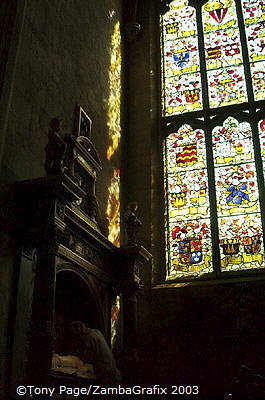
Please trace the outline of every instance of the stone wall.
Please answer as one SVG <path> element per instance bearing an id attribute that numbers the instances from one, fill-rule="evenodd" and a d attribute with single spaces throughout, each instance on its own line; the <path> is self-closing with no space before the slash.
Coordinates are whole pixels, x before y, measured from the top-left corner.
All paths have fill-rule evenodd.
<path id="1" fill-rule="evenodd" d="M 16 15 L 17 7 L 17 0 L 4 0 L 1 2 L 0 23 L 1 28 L 0 31 L 0 58 L 1 62 L 0 65 L 0 91 L 1 91 L 3 84 L 6 68 L 7 60 L 10 46 L 11 38 L 12 40 L 13 27 Z"/>
<path id="2" fill-rule="evenodd" d="M 79 104 L 92 119 L 92 140 L 97 150 L 102 163 L 102 172 L 98 175 L 97 192 L 101 213 L 106 216 L 109 194 L 109 186 L 116 172 L 120 167 L 119 147 L 115 146 L 114 152 L 107 157 L 109 146 L 113 144 L 113 133 L 121 130 L 120 111 L 122 106 L 121 79 L 122 48 L 120 31 L 121 25 L 122 0 L 103 0 L 99 1 L 75 0 L 38 0 L 30 1 L 18 0 L 18 7 L 22 15 L 18 15 L 14 25 L 14 30 L 20 39 L 19 44 L 12 49 L 14 62 L 9 63 L 12 71 L 5 70 L 5 78 L 10 77 L 10 91 L 3 102 L 3 91 L 0 95 L 1 119 L 0 123 L 1 133 L 0 170 L 0 183 L 5 185 L 20 180 L 31 179 L 44 176 L 44 149 L 48 140 L 47 136 L 50 119 L 57 117 L 62 119 L 62 134 L 73 134 L 76 103 Z M 1 318 L 1 339 L 0 343 L 1 367 L 0 387 L 5 392 L 10 385 L 12 334 L 18 322 L 15 319 L 17 292 L 22 289 L 18 285 L 20 272 L 28 275 L 23 278 L 32 283 L 30 270 L 23 272 L 16 270 L 14 261 L 16 250 L 11 246 L 7 236 L 0 246 Z M 115 126 L 111 125 L 110 117 L 115 112 Z M 24 306 L 26 311 L 31 300 Z M 20 310 L 21 315 L 27 314 Z"/>
<path id="3" fill-rule="evenodd" d="M 152 345 L 143 358 L 143 382 L 151 384 L 157 382 L 170 388 L 173 385 L 198 385 L 201 398 L 206 399 L 224 399 L 224 392 L 228 393 L 239 376 L 240 366 L 245 365 L 257 374 L 264 376 L 264 359 L 265 355 L 264 346 L 264 280 L 254 280 L 244 281 L 203 282 L 192 284 L 187 284 L 182 287 L 154 289 L 152 299 Z M 249 383 L 252 391 L 254 386 L 250 376 L 246 376 L 241 383 Z M 146 375 L 144 371 L 149 371 Z M 262 397 L 252 397 L 257 399 Z"/>
<path id="4" fill-rule="evenodd" d="M 28 1 L 26 9 L 20 47 L 17 62 L 13 93 L 8 119 L 2 169 L 2 182 L 9 183 L 18 180 L 34 178 L 44 175 L 44 148 L 47 142 L 47 136 L 49 121 L 56 116 L 63 119 L 62 126 L 64 134 L 73 132 L 74 122 L 74 112 L 76 104 L 80 104 L 92 119 L 92 138 L 98 151 L 103 164 L 103 170 L 98 180 L 98 191 L 103 213 L 107 206 L 107 189 L 113 173 L 113 163 L 108 161 L 106 157 L 107 149 L 110 143 L 108 122 L 107 118 L 110 93 L 109 71 L 111 62 L 111 43 L 115 25 L 121 18 L 121 0 L 95 2 L 82 0 L 52 1 Z M 117 160 L 114 168 L 119 168 Z"/>

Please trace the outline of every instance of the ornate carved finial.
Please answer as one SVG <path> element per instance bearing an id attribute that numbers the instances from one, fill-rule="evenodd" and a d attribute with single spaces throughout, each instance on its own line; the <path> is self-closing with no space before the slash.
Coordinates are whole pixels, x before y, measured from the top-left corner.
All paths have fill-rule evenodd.
<path id="1" fill-rule="evenodd" d="M 169 0 L 163 0 L 161 3 L 161 14 L 163 15 L 167 13 L 170 9 L 170 6 L 169 5 L 171 1 Z"/>
<path id="2" fill-rule="evenodd" d="M 60 135 L 61 127 L 61 119 L 55 118 L 50 121 L 50 128 L 48 134 L 48 143 L 45 148 L 46 157 L 45 162 L 45 169 L 47 175 L 56 175 L 61 173 L 62 167 L 62 163 L 64 156 L 66 146 L 63 140 Z"/>
<path id="3" fill-rule="evenodd" d="M 127 37 L 130 42 L 134 42 L 133 41 L 138 39 L 141 29 L 140 23 L 131 21 L 132 22 L 128 22 L 125 26 L 125 29 Z"/>
<path id="4" fill-rule="evenodd" d="M 138 1 L 139 0 L 129 0 L 126 7 L 125 18 L 125 28 L 126 36 L 129 42 L 132 42 L 138 39 L 141 30 L 141 26 L 140 25 L 137 21 Z"/>
<path id="5" fill-rule="evenodd" d="M 127 238 L 127 245 L 135 245 L 136 243 L 136 236 L 142 224 L 135 214 L 138 208 L 138 203 L 136 202 L 132 202 L 128 204 L 128 207 L 124 217 L 125 227 Z"/>

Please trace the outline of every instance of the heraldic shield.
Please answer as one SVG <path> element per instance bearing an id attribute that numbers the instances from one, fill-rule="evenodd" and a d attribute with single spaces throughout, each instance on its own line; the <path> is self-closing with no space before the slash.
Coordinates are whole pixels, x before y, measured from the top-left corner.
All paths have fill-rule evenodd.
<path id="1" fill-rule="evenodd" d="M 202 248 L 201 241 L 197 239 L 192 238 L 190 239 L 183 240 L 178 242 L 180 263 L 187 265 L 198 264 L 202 261 L 203 257 L 202 252 Z"/>
<path id="2" fill-rule="evenodd" d="M 256 236 L 249 237 L 245 237 L 242 239 L 242 243 L 244 247 L 244 252 L 247 254 L 252 254 L 259 253 L 261 250 L 261 243 L 260 238 L 257 234 Z"/>

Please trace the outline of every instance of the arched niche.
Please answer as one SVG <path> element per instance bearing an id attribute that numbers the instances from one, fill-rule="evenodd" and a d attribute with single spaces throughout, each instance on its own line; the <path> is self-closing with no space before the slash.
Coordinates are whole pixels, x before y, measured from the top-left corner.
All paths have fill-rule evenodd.
<path id="1" fill-rule="evenodd" d="M 55 341 L 54 345 L 55 351 L 61 354 L 67 354 L 71 348 L 71 343 L 69 343 L 68 326 L 73 321 L 81 321 L 86 323 L 90 327 L 98 329 L 104 333 L 104 317 L 101 309 L 93 286 L 88 277 L 84 276 L 70 269 L 68 269 L 59 271 L 56 276 L 55 307 Z"/>

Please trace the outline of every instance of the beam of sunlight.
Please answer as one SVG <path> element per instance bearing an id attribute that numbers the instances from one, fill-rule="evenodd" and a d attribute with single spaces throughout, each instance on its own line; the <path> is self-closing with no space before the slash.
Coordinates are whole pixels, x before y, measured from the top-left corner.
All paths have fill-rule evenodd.
<path id="1" fill-rule="evenodd" d="M 114 245 L 119 246 L 120 244 L 120 170 L 115 170 L 108 189 L 108 201 L 106 213 L 109 224 L 109 233 L 108 238 Z"/>
<path id="2" fill-rule="evenodd" d="M 110 62 L 109 73 L 109 95 L 107 107 L 107 121 L 109 141 L 109 146 L 107 150 L 106 156 L 109 161 L 116 151 L 119 145 L 121 134 L 120 110 L 121 106 L 121 40 L 120 23 L 118 22 L 114 25 L 114 29 L 111 40 Z"/>
<path id="3" fill-rule="evenodd" d="M 118 332 L 117 333 L 120 314 L 120 296 L 118 296 L 117 295 L 115 304 L 112 306 L 111 311 L 111 345 L 113 349 L 117 336 Z"/>

